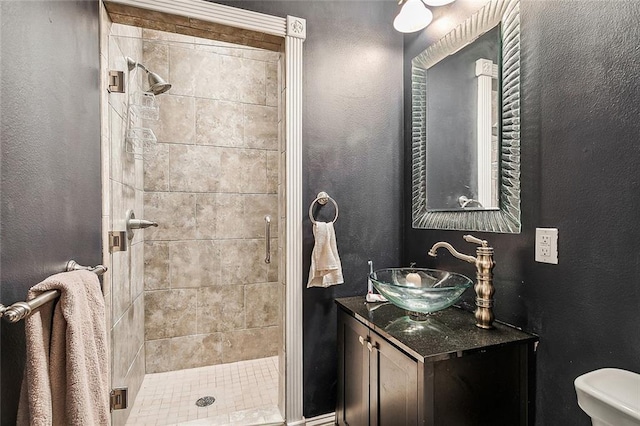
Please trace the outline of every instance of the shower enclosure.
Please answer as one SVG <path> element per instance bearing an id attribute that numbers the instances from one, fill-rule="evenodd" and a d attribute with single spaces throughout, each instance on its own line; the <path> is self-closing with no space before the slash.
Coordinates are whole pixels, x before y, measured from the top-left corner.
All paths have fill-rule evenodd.
<path id="1" fill-rule="evenodd" d="M 234 421 L 267 422 L 280 420 L 284 403 L 284 280 L 282 276 L 284 260 L 279 220 L 283 213 L 282 174 L 282 61 L 281 53 L 189 36 L 111 23 L 103 10 L 102 59 L 105 77 L 110 69 L 124 71 L 125 93 L 110 92 L 102 104 L 104 164 L 106 176 L 103 226 L 114 234 L 104 240 L 111 271 L 105 295 L 110 307 L 112 387 L 128 387 L 129 408 L 113 412 L 113 424 L 151 424 L 186 423 L 204 418 L 217 422 Z M 134 211 L 136 218 L 156 221 L 160 226 L 123 234 L 128 209 Z M 152 97 L 149 87 L 166 79 L 167 84 Z M 125 251 L 112 243 L 117 237 L 126 238 Z"/>

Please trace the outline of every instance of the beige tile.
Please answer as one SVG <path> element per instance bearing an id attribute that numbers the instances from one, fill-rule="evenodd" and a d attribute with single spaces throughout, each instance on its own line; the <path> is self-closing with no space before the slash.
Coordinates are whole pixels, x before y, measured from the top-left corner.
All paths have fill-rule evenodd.
<path id="1" fill-rule="evenodd" d="M 157 30 L 144 28 L 142 30 L 142 38 L 146 40 L 152 40 L 168 42 L 189 43 L 193 43 L 194 39 L 193 37 L 180 34 Z"/>
<path id="2" fill-rule="evenodd" d="M 118 321 L 121 316 L 125 313 L 131 302 L 130 284 L 129 277 L 130 253 L 129 250 L 120 252 L 113 253 L 112 260 L 112 292 L 113 320 Z"/>
<path id="3" fill-rule="evenodd" d="M 278 190 L 279 166 L 279 153 L 276 151 L 268 151 L 267 154 L 267 192 L 270 194 L 276 194 Z"/>
<path id="4" fill-rule="evenodd" d="M 155 155 L 146 157 L 144 161 L 144 189 L 147 191 L 169 191 L 169 144 L 157 143 L 156 146 Z"/>
<path id="5" fill-rule="evenodd" d="M 246 328 L 256 328 L 270 326 L 277 326 L 280 315 L 280 305 L 279 301 L 280 297 L 281 287 L 277 282 L 271 283 L 251 284 L 245 286 Z"/>
<path id="6" fill-rule="evenodd" d="M 173 370 L 179 370 L 200 367 L 220 363 L 222 359 L 222 333 L 215 333 L 213 334 L 201 334 L 183 337 L 179 337 L 170 339 L 170 349 Z"/>
<path id="7" fill-rule="evenodd" d="M 144 218 L 144 191 L 142 190 L 134 189 L 134 202 L 133 209 L 138 218 Z M 144 242 L 145 230 L 138 230 L 134 233 L 134 237 L 131 244 L 140 244 Z"/>
<path id="8" fill-rule="evenodd" d="M 142 62 L 149 70 L 156 73 L 166 80 L 169 80 L 169 47 L 166 43 L 143 40 L 142 47 L 143 57 Z"/>
<path id="9" fill-rule="evenodd" d="M 197 289 L 173 289 L 171 290 L 150 291 L 145 293 L 145 336 L 146 340 L 150 340 L 189 335 L 196 333 L 196 307 Z"/>
<path id="10" fill-rule="evenodd" d="M 127 345 L 127 340 L 130 333 L 131 324 L 127 314 L 121 316 L 112 329 L 112 343 L 111 348 L 112 370 L 112 377 L 113 383 L 121 383 L 125 382 L 125 378 L 131 362 Z"/>
<path id="11" fill-rule="evenodd" d="M 234 149 L 222 148 L 220 155 L 220 171 L 219 186 L 221 192 L 254 193 L 266 193 L 267 186 L 266 159 L 266 151 L 247 149 Z"/>
<path id="12" fill-rule="evenodd" d="M 278 136 L 279 150 L 282 154 L 286 152 L 286 147 L 287 143 L 286 138 L 286 118 L 280 118 L 278 121 Z M 284 108 L 281 103 L 279 110 L 279 114 L 282 114 Z M 285 163 L 281 163 L 284 167 Z"/>
<path id="13" fill-rule="evenodd" d="M 245 140 L 245 146 L 252 148 L 278 150 L 278 119 L 277 121 L 278 110 L 276 106 L 244 105 L 244 112 Z"/>
<path id="14" fill-rule="evenodd" d="M 221 101 L 210 99 L 196 99 L 196 143 L 203 145 L 209 145 L 235 147 L 239 147 L 243 146 L 244 132 L 243 105 L 237 102 Z"/>
<path id="15" fill-rule="evenodd" d="M 109 107 L 110 139 L 110 161 L 111 165 L 110 178 L 122 184 L 123 181 L 123 164 L 125 155 L 123 120 L 113 107 Z"/>
<path id="16" fill-rule="evenodd" d="M 131 262 L 129 274 L 130 278 L 130 284 L 131 300 L 135 300 L 140 295 L 141 295 L 144 289 L 144 242 L 140 242 L 130 246 L 129 250 L 131 251 Z"/>
<path id="17" fill-rule="evenodd" d="M 270 62 L 265 65 L 266 69 L 266 105 L 278 107 L 279 92 L 278 75 L 278 62 Z"/>
<path id="18" fill-rule="evenodd" d="M 159 120 L 155 121 L 147 120 L 146 122 L 153 131 L 158 141 L 162 143 L 191 144 L 195 144 L 195 99 L 192 97 L 174 95 L 166 93 L 156 97 L 159 107 Z"/>
<path id="19" fill-rule="evenodd" d="M 116 324 L 113 329 L 112 349 L 113 371 L 113 383 L 129 383 L 126 377 L 136 362 L 136 357 L 140 354 L 140 350 L 144 342 L 144 313 L 143 298 L 141 297 L 134 302 Z"/>
<path id="20" fill-rule="evenodd" d="M 218 223 L 217 194 L 196 194 L 196 239 L 214 239 L 216 236 L 216 230 Z"/>
<path id="21" fill-rule="evenodd" d="M 197 311 L 198 333 L 210 333 L 218 331 L 225 331 L 245 328 L 245 322 L 244 289 L 242 285 L 222 285 L 213 287 L 201 288 L 198 291 L 198 304 Z"/>
<path id="22" fill-rule="evenodd" d="M 278 339 L 279 327 L 267 327 L 267 328 L 233 331 L 224 333 L 223 358 L 223 362 L 233 362 L 243 360 L 253 359 L 277 355 L 279 338 Z"/>
<path id="23" fill-rule="evenodd" d="M 144 191 L 144 163 L 142 158 L 136 157 L 135 160 L 135 183 L 134 188 L 137 190 Z"/>
<path id="24" fill-rule="evenodd" d="M 196 194 L 197 236 L 199 238 L 219 239 L 224 238 L 242 238 L 245 236 L 244 217 L 244 198 L 242 194 Z"/>
<path id="25" fill-rule="evenodd" d="M 218 283 L 220 279 L 220 254 L 218 246 L 214 241 L 208 240 L 198 240 L 194 241 L 181 241 L 169 243 L 170 263 L 170 278 L 171 288 L 205 287 L 214 285 Z"/>
<path id="26" fill-rule="evenodd" d="M 173 366 L 171 354 L 171 339 L 162 339 L 158 340 L 145 341 L 145 366 L 147 374 L 171 371 L 173 370 Z"/>
<path id="27" fill-rule="evenodd" d="M 170 176 L 170 186 L 173 191 L 212 192 L 220 190 L 220 180 L 223 175 L 223 171 L 221 165 L 221 148 L 205 146 L 186 146 L 172 145 L 170 148 Z"/>
<path id="28" fill-rule="evenodd" d="M 220 240 L 221 266 L 221 284 L 243 284 L 267 282 L 267 266 L 264 262 L 265 255 L 264 248 L 264 240 L 260 239 L 253 239 L 249 240 Z"/>
<path id="29" fill-rule="evenodd" d="M 273 194 L 254 194 L 219 193 L 215 194 L 197 194 L 197 204 L 196 208 L 197 220 L 197 234 L 199 238 L 235 239 L 240 238 L 265 238 L 265 216 L 269 215 L 271 219 L 271 236 L 277 236 L 278 220 L 277 196 Z"/>
<path id="30" fill-rule="evenodd" d="M 130 326 L 128 330 L 129 333 L 127 337 L 126 344 L 128 348 L 129 359 L 131 360 L 131 365 L 135 362 L 135 358 L 139 353 L 144 343 L 145 324 L 144 320 L 145 318 L 144 297 L 141 293 L 133 302 L 129 310 L 128 319 Z"/>
<path id="31" fill-rule="evenodd" d="M 209 87 L 217 84 L 218 73 L 220 60 L 216 55 L 201 50 L 193 49 L 193 46 L 177 45 L 170 45 L 170 81 L 173 85 L 171 90 L 175 94 L 190 96 L 211 97 L 212 91 Z"/>
<path id="32" fill-rule="evenodd" d="M 156 192 L 154 193 L 146 193 L 144 198 L 145 202 L 144 209 L 146 219 L 158 222 L 160 226 L 145 229 L 145 241 L 164 240 L 170 240 L 193 239 L 195 236 L 195 195 L 186 193 L 166 193 Z"/>
<path id="33" fill-rule="evenodd" d="M 243 55 L 242 49 L 235 47 L 235 45 L 229 43 L 219 42 L 215 44 L 196 43 L 196 49 L 208 52 L 212 54 L 229 56 L 242 57 Z M 205 39 L 199 39 L 202 40 L 207 40 Z"/>
<path id="34" fill-rule="evenodd" d="M 110 189 L 111 197 L 111 211 L 110 216 L 111 224 L 108 230 L 121 231 L 126 230 L 125 217 L 124 190 L 124 186 L 120 183 L 113 180 L 110 181 L 111 191 Z"/>
<path id="35" fill-rule="evenodd" d="M 124 151 L 121 156 L 122 168 L 122 183 L 134 189 L 136 185 L 136 163 L 135 158 L 131 150 L 128 153 L 126 149 L 126 144 L 128 143 L 125 138 L 125 147 Z"/>
<path id="36" fill-rule="evenodd" d="M 266 88 L 265 66 L 265 62 L 228 56 L 220 56 L 220 65 L 219 74 L 214 84 L 215 92 L 211 94 L 214 98 L 261 105 L 265 105 L 266 99 L 265 86 Z"/>
<path id="37" fill-rule="evenodd" d="M 145 375 L 144 350 L 141 350 L 135 359 L 125 379 L 121 382 L 113 382 L 111 387 L 128 387 L 128 397 L 130 401 L 135 400 L 138 394 Z M 134 405 L 130 403 L 127 409 L 113 411 L 111 419 L 113 425 L 123 425 L 130 414 Z"/>
<path id="38" fill-rule="evenodd" d="M 279 269 L 281 254 L 281 252 L 278 247 L 278 238 L 272 238 L 270 248 L 271 262 L 267 266 L 267 281 L 271 282 L 275 282 L 279 281 Z"/>
<path id="39" fill-rule="evenodd" d="M 270 228 L 271 238 L 277 237 L 278 223 L 278 203 L 277 195 L 273 194 L 248 194 L 244 196 L 245 201 L 244 208 L 244 226 L 246 230 L 246 238 L 264 238 L 266 229 L 265 224 L 265 217 L 270 215 L 271 223 Z"/>
<path id="40" fill-rule="evenodd" d="M 261 150 L 228 148 L 208 146 L 191 146 L 171 145 L 170 150 L 170 188 L 174 191 L 203 192 L 263 193 L 267 191 L 267 170 L 266 151 Z"/>
<path id="41" fill-rule="evenodd" d="M 210 60 L 209 69 L 204 70 L 200 77 L 196 81 L 196 91 L 200 96 L 223 100 L 264 105 L 266 97 L 265 90 L 266 83 L 264 62 L 230 56 L 212 56 L 214 58 Z"/>
<path id="42" fill-rule="evenodd" d="M 111 32 L 113 35 L 118 36 L 125 38 L 140 38 L 142 35 L 142 29 L 140 28 L 127 25 L 123 25 L 118 23 L 113 23 L 111 28 Z"/>
<path id="43" fill-rule="evenodd" d="M 170 287 L 169 272 L 169 246 L 167 242 L 152 242 L 145 242 L 144 253 L 144 286 L 145 290 L 150 290 L 167 289 Z"/>
<path id="44" fill-rule="evenodd" d="M 242 50 L 244 58 L 267 62 L 272 63 L 277 63 L 278 58 L 280 53 L 267 50 L 249 47 L 245 47 L 237 50 Z"/>

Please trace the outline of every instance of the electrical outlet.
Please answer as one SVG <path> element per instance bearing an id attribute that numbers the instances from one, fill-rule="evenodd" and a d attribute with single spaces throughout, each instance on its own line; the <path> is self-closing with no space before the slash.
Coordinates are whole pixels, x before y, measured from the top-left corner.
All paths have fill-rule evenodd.
<path id="1" fill-rule="evenodd" d="M 535 259 L 535 261 L 543 263 L 558 264 L 558 230 L 555 228 L 536 228 Z"/>

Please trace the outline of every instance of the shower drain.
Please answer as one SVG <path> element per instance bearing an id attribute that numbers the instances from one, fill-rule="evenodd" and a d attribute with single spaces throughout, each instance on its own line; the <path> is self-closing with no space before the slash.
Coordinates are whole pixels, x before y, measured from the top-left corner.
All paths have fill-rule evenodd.
<path id="1" fill-rule="evenodd" d="M 205 407 L 210 405 L 214 403 L 215 402 L 215 398 L 211 396 L 206 396 L 201 398 L 200 398 L 196 401 L 196 405 L 199 407 Z"/>

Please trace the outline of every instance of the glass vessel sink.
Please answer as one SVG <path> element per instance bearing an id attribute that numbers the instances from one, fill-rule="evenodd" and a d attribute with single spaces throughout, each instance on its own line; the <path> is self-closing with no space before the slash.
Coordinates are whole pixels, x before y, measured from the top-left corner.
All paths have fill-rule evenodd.
<path id="1" fill-rule="evenodd" d="M 411 268 L 390 268 L 377 270 L 370 274 L 370 278 L 375 288 L 393 304 L 408 311 L 409 316 L 413 319 L 420 320 L 425 319 L 427 315 L 446 308 L 454 304 L 473 283 L 471 279 L 461 274 L 433 269 Z"/>

